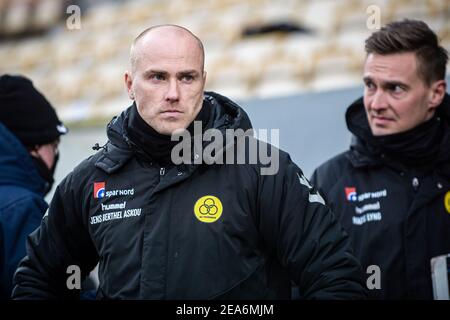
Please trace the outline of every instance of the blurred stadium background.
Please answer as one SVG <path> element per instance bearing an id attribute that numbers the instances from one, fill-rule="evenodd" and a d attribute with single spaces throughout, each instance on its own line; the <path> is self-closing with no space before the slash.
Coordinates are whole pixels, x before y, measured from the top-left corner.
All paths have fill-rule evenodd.
<path id="1" fill-rule="evenodd" d="M 57 180 L 66 175 L 80 160 L 93 153 L 91 147 L 94 142 L 104 143 L 106 139 L 104 128 L 109 120 L 130 104 L 123 84 L 123 74 L 128 65 L 128 55 L 131 42 L 145 28 L 152 25 L 168 23 L 179 24 L 189 29 L 203 40 L 206 53 L 205 69 L 208 73 L 206 89 L 216 91 L 238 101 L 249 113 L 255 128 L 280 129 L 280 144 L 304 170 L 308 176 L 318 164 L 348 147 L 349 137 L 344 121 L 344 112 L 348 104 L 362 94 L 361 74 L 364 58 L 364 41 L 373 30 L 369 30 L 367 23 L 373 12 L 367 12 L 368 6 L 375 5 L 380 10 L 381 25 L 393 20 L 411 18 L 424 20 L 437 33 L 445 47 L 450 51 L 450 0 L 444 0 L 245 0 L 134 0 L 126 1 L 0 0 L 0 73 L 24 74 L 32 79 L 37 87 L 47 96 L 71 131 L 62 141 L 61 160 L 57 172 Z M 80 28 L 68 28 L 74 17 L 71 5 L 80 7 Z"/>

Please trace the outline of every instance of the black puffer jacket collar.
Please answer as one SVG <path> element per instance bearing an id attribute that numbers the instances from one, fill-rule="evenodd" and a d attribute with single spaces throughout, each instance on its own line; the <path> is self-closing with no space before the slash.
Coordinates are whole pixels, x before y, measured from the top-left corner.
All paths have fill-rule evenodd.
<path id="1" fill-rule="evenodd" d="M 127 127 L 129 114 L 131 106 L 118 116 L 113 118 L 107 127 L 108 142 L 102 154 L 94 165 L 108 173 L 114 172 L 121 168 L 137 151 L 134 145 L 131 141 L 127 133 Z M 252 128 L 250 120 L 244 110 L 228 98 L 213 92 L 204 92 L 204 99 L 208 99 L 211 104 L 211 110 L 210 123 L 207 127 L 218 129 L 225 135 L 225 129 L 242 129 L 245 131 Z"/>

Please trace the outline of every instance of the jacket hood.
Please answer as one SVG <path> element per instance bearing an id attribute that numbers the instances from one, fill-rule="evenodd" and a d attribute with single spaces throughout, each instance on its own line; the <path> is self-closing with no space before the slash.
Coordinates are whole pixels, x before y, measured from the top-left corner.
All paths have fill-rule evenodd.
<path id="1" fill-rule="evenodd" d="M 131 105 L 118 116 L 113 118 L 107 127 L 108 142 L 102 154 L 95 165 L 108 173 L 114 172 L 124 165 L 132 156 L 135 152 L 133 145 L 127 133 L 128 121 Z M 227 129 L 241 129 L 245 131 L 252 129 L 251 121 L 245 111 L 234 102 L 224 96 L 213 92 L 204 92 L 204 99 L 209 101 L 211 105 L 211 113 L 208 127 L 219 130 L 224 134 Z M 224 149 L 228 148 L 225 145 Z"/>
<path id="2" fill-rule="evenodd" d="M 39 194 L 45 195 L 46 183 L 39 175 L 28 152 L 16 136 L 7 129 L 4 125 L 0 123 L 0 185 L 13 185 L 22 187 Z"/>
<path id="3" fill-rule="evenodd" d="M 350 160 L 355 166 L 376 165 L 379 161 L 369 146 L 374 144 L 375 140 L 380 145 L 386 144 L 390 141 L 399 141 L 403 138 L 407 137 L 411 138 L 416 133 L 426 127 L 430 127 L 431 123 L 424 123 L 406 132 L 378 137 L 373 136 L 368 122 L 362 96 L 348 107 L 346 114 L 346 121 L 348 129 L 353 135 L 350 148 L 352 152 L 349 154 Z M 434 118 L 439 118 L 442 123 L 442 132 L 441 145 L 445 146 L 450 144 L 450 95 L 446 94 L 440 106 L 438 107 Z M 450 159 L 450 149 L 445 147 L 441 149 L 441 158 Z"/>
<path id="4" fill-rule="evenodd" d="M 348 155 L 349 160 L 355 167 L 368 166 L 372 166 L 378 164 L 378 161 L 366 150 L 365 145 L 367 137 L 371 136 L 370 127 L 367 118 L 363 100 L 363 97 L 360 97 L 349 106 L 345 115 L 347 127 L 352 134 L 350 149 L 351 151 Z"/>

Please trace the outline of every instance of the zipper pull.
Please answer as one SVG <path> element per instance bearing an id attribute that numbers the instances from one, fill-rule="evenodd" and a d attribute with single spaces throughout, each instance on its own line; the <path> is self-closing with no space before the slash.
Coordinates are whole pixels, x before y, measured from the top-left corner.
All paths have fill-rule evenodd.
<path id="1" fill-rule="evenodd" d="M 165 172 L 165 168 L 160 168 L 160 176 L 164 176 Z"/>
<path id="2" fill-rule="evenodd" d="M 412 185 L 415 191 L 416 189 L 416 192 L 419 186 L 419 182 L 418 178 L 414 177 L 412 180 Z"/>

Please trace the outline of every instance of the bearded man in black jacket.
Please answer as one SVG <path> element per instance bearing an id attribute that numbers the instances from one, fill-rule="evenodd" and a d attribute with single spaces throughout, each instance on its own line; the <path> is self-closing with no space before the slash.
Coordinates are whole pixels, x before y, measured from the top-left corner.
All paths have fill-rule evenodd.
<path id="1" fill-rule="evenodd" d="M 347 109 L 346 116 L 347 126 L 354 136 L 349 150 L 324 163 L 313 174 L 312 183 L 318 187 L 349 234 L 355 251 L 365 269 L 375 276 L 375 270 L 379 272 L 378 279 L 374 277 L 369 297 L 376 299 L 433 299 L 430 263 L 430 258 L 450 252 L 450 100 L 446 90 L 445 74 L 448 57 L 445 49 L 439 45 L 436 34 L 423 22 L 412 20 L 391 23 L 374 33 L 366 40 L 365 47 L 367 55 L 364 68 L 364 97 L 357 100 Z"/>
<path id="2" fill-rule="evenodd" d="M 109 141 L 105 148 L 79 165 L 58 187 L 49 210 L 40 227 L 29 237 L 27 256 L 21 263 L 15 275 L 14 299 L 74 297 L 78 291 L 68 284 L 67 271 L 79 269 L 84 277 L 99 261 L 99 281 L 98 298 L 119 299 L 290 299 L 291 280 L 298 284 L 303 298 L 318 299 L 357 299 L 365 297 L 364 283 L 359 263 L 352 253 L 347 236 L 322 199 L 286 153 L 269 146 L 274 161 L 273 172 L 261 161 L 246 161 L 253 158 L 251 144 L 262 150 L 269 145 L 255 141 L 251 134 L 246 137 L 244 148 L 239 148 L 240 136 L 220 143 L 232 131 L 248 131 L 252 125 L 242 108 L 220 94 L 203 92 L 206 78 L 203 45 L 190 31 L 178 26 L 165 25 L 147 29 L 134 40 L 131 52 L 131 70 L 124 75 L 129 96 L 135 103 L 108 125 Z M 194 137 L 194 147 L 179 148 L 179 144 L 171 139 L 178 133 Z M 203 136 L 202 154 L 195 142 L 199 136 Z M 247 160 L 233 163 L 233 150 L 237 150 L 236 159 Z M 204 132 L 196 130 L 199 122 Z M 228 162 L 223 163 L 224 154 Z"/>

